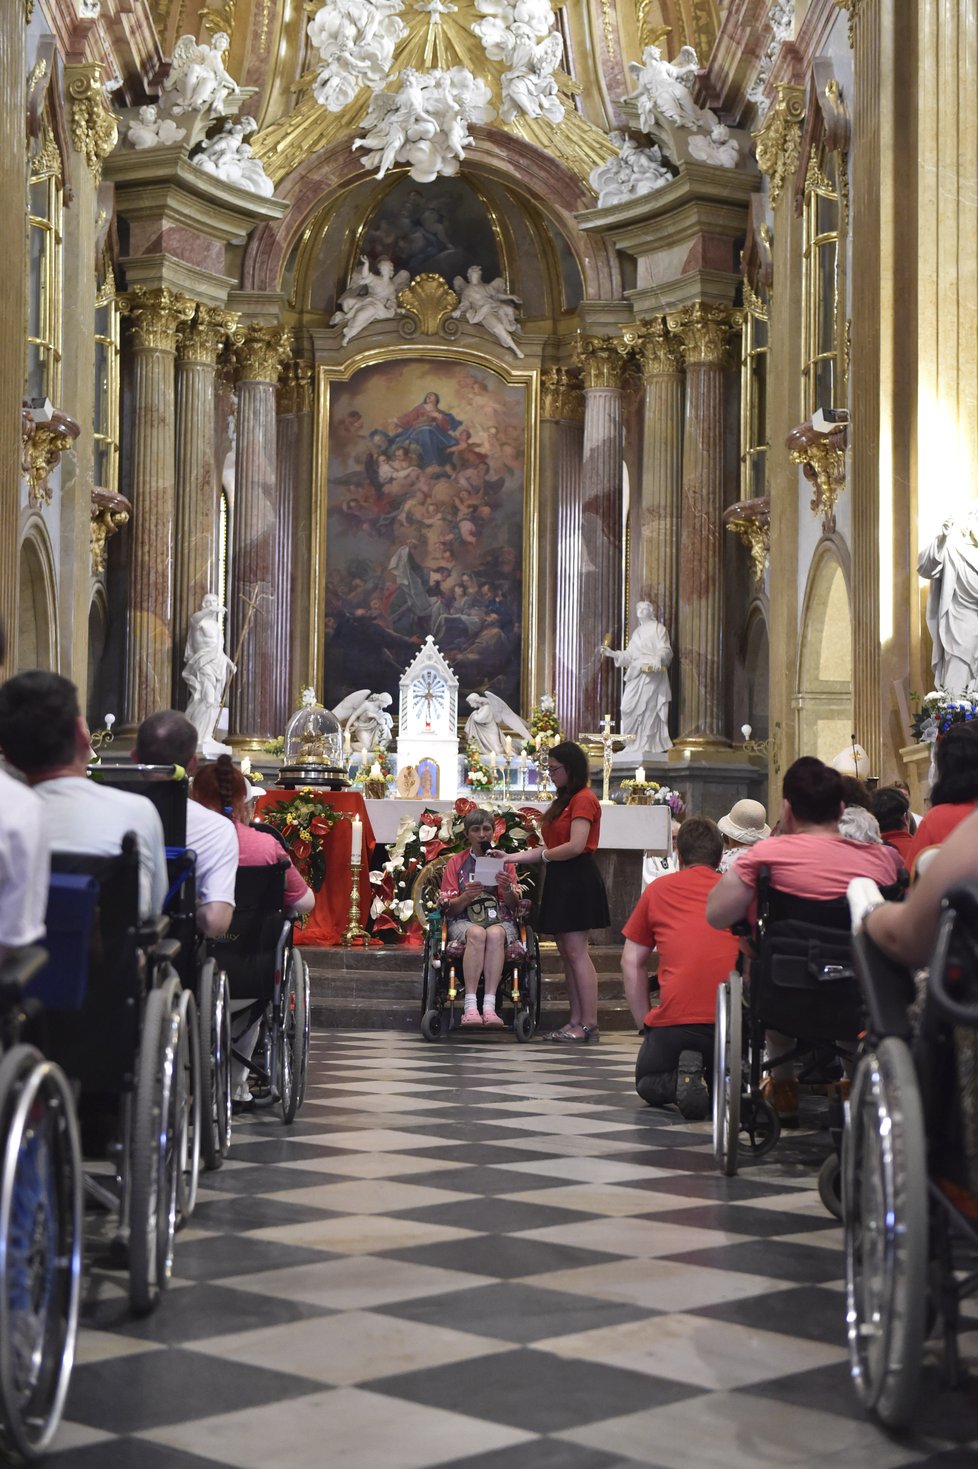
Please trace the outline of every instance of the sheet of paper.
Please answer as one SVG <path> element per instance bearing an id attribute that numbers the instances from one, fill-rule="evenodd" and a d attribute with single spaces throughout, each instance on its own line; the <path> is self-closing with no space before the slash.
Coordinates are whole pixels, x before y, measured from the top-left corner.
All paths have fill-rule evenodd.
<path id="1" fill-rule="evenodd" d="M 485 886 L 494 888 L 497 880 L 502 870 L 502 863 L 497 859 L 485 857 L 476 857 L 474 871 L 474 879 Z"/>

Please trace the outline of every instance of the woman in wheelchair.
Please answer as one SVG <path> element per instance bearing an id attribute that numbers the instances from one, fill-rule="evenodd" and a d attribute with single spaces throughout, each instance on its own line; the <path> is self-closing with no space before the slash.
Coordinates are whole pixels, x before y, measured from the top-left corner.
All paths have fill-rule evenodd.
<path id="1" fill-rule="evenodd" d="M 503 864 L 493 889 L 475 881 L 474 874 L 476 860 L 484 855 L 492 843 L 494 830 L 493 817 L 487 811 L 476 808 L 467 813 L 463 822 L 464 833 L 470 844 L 468 850 L 453 855 L 445 866 L 440 892 L 440 902 L 448 923 L 449 953 L 463 953 L 464 1007 L 461 1024 L 501 1027 L 505 1024 L 496 1011 L 496 992 L 501 980 L 507 950 L 517 941 L 517 913 L 519 893 L 515 870 L 510 863 Z M 480 1016 L 477 993 L 480 976 L 484 980 L 483 1009 Z"/>

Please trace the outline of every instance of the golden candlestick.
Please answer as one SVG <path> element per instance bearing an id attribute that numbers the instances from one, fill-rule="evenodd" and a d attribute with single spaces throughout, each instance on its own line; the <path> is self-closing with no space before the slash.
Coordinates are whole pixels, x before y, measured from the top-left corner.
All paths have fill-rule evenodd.
<path id="1" fill-rule="evenodd" d="M 365 946 L 369 941 L 370 935 L 360 924 L 360 912 L 359 873 L 362 865 L 360 861 L 351 861 L 351 885 L 348 924 L 342 939 L 342 946 L 347 947 L 353 946 L 362 939 Z"/>

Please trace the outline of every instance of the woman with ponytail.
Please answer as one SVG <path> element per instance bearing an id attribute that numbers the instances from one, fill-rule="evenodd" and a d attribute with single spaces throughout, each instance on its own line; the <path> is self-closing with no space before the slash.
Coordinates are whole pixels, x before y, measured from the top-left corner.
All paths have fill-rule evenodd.
<path id="1" fill-rule="evenodd" d="M 214 762 L 199 766 L 193 778 L 192 797 L 201 805 L 224 816 L 233 823 L 238 839 L 240 866 L 272 865 L 288 862 L 285 889 L 286 907 L 300 916 L 311 911 L 315 903 L 315 896 L 275 838 L 255 830 L 247 823 L 247 808 L 248 787 L 245 778 L 233 763 L 229 755 L 223 754 Z"/>

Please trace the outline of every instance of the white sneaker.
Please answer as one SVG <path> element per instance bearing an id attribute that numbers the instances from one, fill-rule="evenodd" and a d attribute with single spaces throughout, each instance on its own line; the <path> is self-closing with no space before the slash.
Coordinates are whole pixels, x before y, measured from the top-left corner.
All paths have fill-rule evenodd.
<path id="1" fill-rule="evenodd" d="M 247 1085 L 240 1085 L 234 1088 L 232 1095 L 232 1101 L 240 1103 L 248 1103 L 254 1100 L 253 1095 Z"/>

